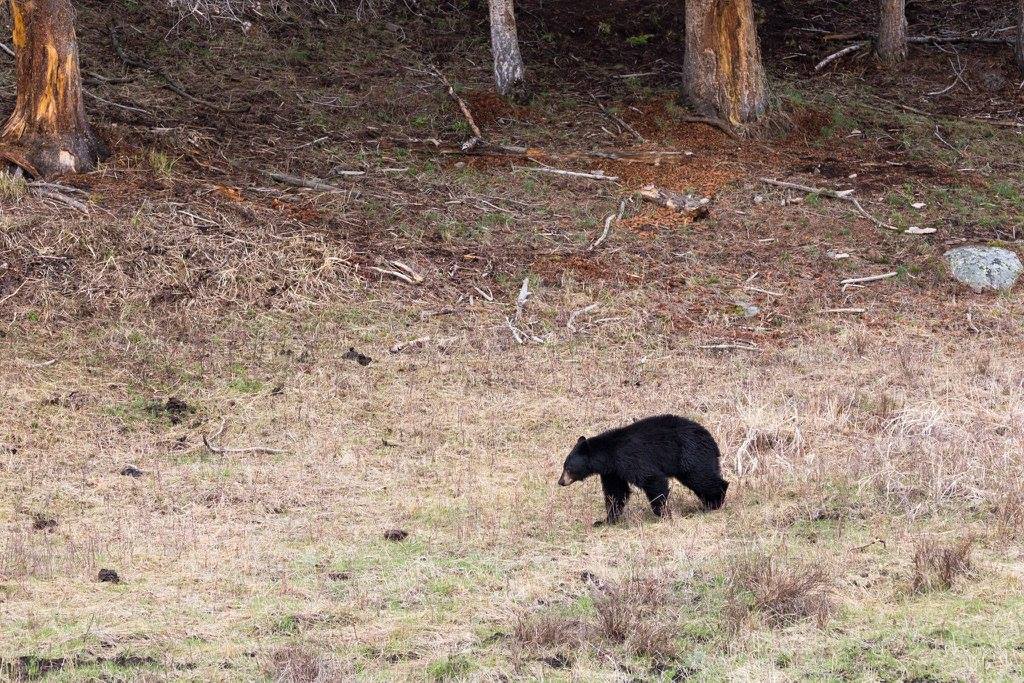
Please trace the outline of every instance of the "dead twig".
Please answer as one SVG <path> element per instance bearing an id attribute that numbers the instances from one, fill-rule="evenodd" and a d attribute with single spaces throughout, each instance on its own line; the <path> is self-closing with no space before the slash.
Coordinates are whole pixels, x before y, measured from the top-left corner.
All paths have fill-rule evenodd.
<path id="1" fill-rule="evenodd" d="M 376 267 L 371 267 L 368 269 L 397 278 L 409 284 L 418 285 L 425 281 L 425 277 L 401 261 L 393 260 L 388 262 L 396 268 L 394 270 Z"/>
<path id="2" fill-rule="evenodd" d="M 756 351 L 760 351 L 760 348 L 753 344 L 737 343 L 728 342 L 730 343 L 722 343 L 701 345 L 697 345 L 696 348 L 706 350 L 735 350 Z"/>
<path id="3" fill-rule="evenodd" d="M 115 24 L 111 22 L 108 27 L 111 43 L 117 55 L 125 65 L 152 73 L 162 79 L 169 90 L 187 99 L 221 111 L 232 111 L 217 104 L 212 103 L 192 95 L 188 92 L 174 79 L 161 68 L 149 63 L 130 56 L 121 44 Z"/>
<path id="4" fill-rule="evenodd" d="M 598 308 L 600 304 L 598 303 L 594 303 L 572 312 L 569 317 L 566 326 L 571 332 L 577 332 L 575 322 L 578 317 Z"/>
<path id="5" fill-rule="evenodd" d="M 72 208 L 86 215 L 90 215 L 90 210 L 87 205 L 67 195 L 60 191 L 46 187 L 36 186 L 34 187 L 30 185 L 31 192 L 40 197 L 56 201 Z"/>
<path id="6" fill-rule="evenodd" d="M 221 425 L 218 430 L 213 434 L 208 436 L 205 434 L 202 435 L 202 440 L 207 449 L 211 452 L 217 454 L 233 454 L 252 453 L 275 454 L 282 454 L 288 452 L 284 450 L 271 448 L 263 446 L 256 446 L 240 448 L 232 448 L 215 446 L 210 442 L 219 437 L 224 431 L 226 424 L 226 419 L 222 419 Z"/>
<path id="7" fill-rule="evenodd" d="M 871 42 L 865 41 L 852 44 L 844 48 L 829 55 L 823 59 L 814 67 L 814 71 L 817 72 L 823 69 L 830 64 L 849 54 L 851 54 L 870 46 Z"/>
<path id="8" fill-rule="evenodd" d="M 830 308 L 822 309 L 817 312 L 820 314 L 865 314 L 867 309 L 851 307 L 852 308 Z"/>
<path id="9" fill-rule="evenodd" d="M 604 225 L 604 229 L 602 233 L 587 249 L 588 252 L 594 251 L 599 246 L 608 238 L 613 223 L 622 219 L 629 199 L 623 199 L 620 203 L 618 212 L 610 214 L 605 218 Z"/>
<path id="10" fill-rule="evenodd" d="M 892 231 L 913 234 L 926 234 L 919 231 L 902 231 L 897 227 L 881 221 L 868 212 L 853 195 L 854 189 L 838 191 L 825 188 L 818 188 L 785 181 L 781 181 L 767 178 L 761 178 L 761 182 L 779 187 L 800 191 L 805 193 L 828 197 L 849 202 L 854 205 L 858 212 L 877 226 Z"/>
<path id="11" fill-rule="evenodd" d="M 264 175 L 271 179 L 280 183 L 297 187 L 312 189 L 325 192 L 347 192 L 347 190 L 315 178 L 303 178 L 277 172 L 268 171 L 264 171 Z"/>
<path id="12" fill-rule="evenodd" d="M 615 123 L 634 135 L 641 143 L 646 143 L 646 139 L 634 128 L 620 117 L 615 114 L 603 105 L 597 97 L 591 93 L 591 96 L 606 116 Z"/>
<path id="13" fill-rule="evenodd" d="M 432 67 L 432 72 L 444 85 L 447 89 L 448 94 L 456 103 L 459 107 L 471 130 L 476 141 L 480 142 L 484 140 L 483 134 L 476 122 L 471 111 L 466 103 L 457 93 L 452 85 L 439 69 Z"/>
<path id="14" fill-rule="evenodd" d="M 520 170 L 532 172 L 536 172 L 575 177 L 613 182 L 620 180 L 617 176 L 611 176 L 605 175 L 603 170 L 598 170 L 591 172 L 584 172 L 572 171 L 545 166 L 538 167 L 514 167 L 515 170 Z"/>
<path id="15" fill-rule="evenodd" d="M 893 271 L 878 275 L 853 278 L 848 278 L 840 281 L 840 284 L 844 286 L 858 284 L 864 284 L 884 280 L 897 276 L 899 272 Z"/>

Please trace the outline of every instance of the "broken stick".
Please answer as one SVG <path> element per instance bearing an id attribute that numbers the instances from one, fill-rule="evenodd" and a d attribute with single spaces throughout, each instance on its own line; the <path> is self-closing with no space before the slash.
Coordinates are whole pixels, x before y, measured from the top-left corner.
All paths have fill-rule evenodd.
<path id="1" fill-rule="evenodd" d="M 458 95 L 453 86 L 437 67 L 433 67 L 433 72 L 441 81 L 446 86 L 449 96 L 457 103 L 475 138 L 479 141 L 483 141 L 484 137 L 472 114 L 472 113 L 465 101 Z"/>
<path id="2" fill-rule="evenodd" d="M 899 228 L 881 221 L 868 212 L 853 195 L 854 189 L 838 191 L 825 188 L 818 188 L 785 181 L 781 181 L 767 178 L 760 178 L 761 182 L 783 188 L 797 190 L 809 194 L 814 194 L 828 197 L 852 203 L 859 213 L 879 227 L 896 232 L 901 232 Z"/>
<path id="3" fill-rule="evenodd" d="M 685 194 L 652 185 L 647 185 L 637 192 L 642 198 L 665 207 L 696 218 L 702 218 L 708 216 L 710 197 L 699 197 L 689 194 Z"/>
<path id="4" fill-rule="evenodd" d="M 605 219 L 604 224 L 604 229 L 601 235 L 588 247 L 587 251 L 593 251 L 605 241 L 609 235 L 612 224 L 617 221 L 621 220 L 624 214 L 628 199 L 625 199 L 620 202 L 618 213 L 609 214 Z"/>

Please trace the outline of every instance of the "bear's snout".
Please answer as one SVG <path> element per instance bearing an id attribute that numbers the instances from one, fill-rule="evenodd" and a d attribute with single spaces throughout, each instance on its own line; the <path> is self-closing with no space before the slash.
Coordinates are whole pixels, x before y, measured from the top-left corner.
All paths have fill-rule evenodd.
<path id="1" fill-rule="evenodd" d="M 563 470 L 563 472 L 558 482 L 560 486 L 568 486 L 576 480 L 572 477 L 567 470 Z"/>

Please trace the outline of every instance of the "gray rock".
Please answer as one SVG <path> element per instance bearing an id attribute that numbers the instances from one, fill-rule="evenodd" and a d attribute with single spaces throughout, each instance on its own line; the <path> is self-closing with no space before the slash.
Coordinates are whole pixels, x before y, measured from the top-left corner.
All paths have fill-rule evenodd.
<path id="1" fill-rule="evenodd" d="M 944 256 L 949 265 L 951 273 L 956 280 L 970 287 L 976 292 L 987 291 L 1006 291 L 1012 288 L 1024 269 L 1020 258 L 1013 252 L 1002 248 L 974 246 L 956 248 L 946 252 Z"/>

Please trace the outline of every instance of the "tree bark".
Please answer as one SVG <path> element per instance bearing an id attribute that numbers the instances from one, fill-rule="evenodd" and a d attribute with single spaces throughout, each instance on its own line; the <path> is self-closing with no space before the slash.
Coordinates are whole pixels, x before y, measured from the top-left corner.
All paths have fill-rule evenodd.
<path id="1" fill-rule="evenodd" d="M 684 92 L 691 104 L 702 114 L 723 119 L 734 125 L 755 121 L 764 114 L 766 107 L 766 83 L 751 0 L 686 0 L 686 38 L 684 64 Z"/>
<path id="2" fill-rule="evenodd" d="M 93 131 L 85 118 L 76 36 L 74 27 L 75 13 L 70 0 L 10 0 L 14 44 L 16 51 L 16 101 L 14 111 L 0 132 L 0 157 L 22 168 L 34 177 L 48 177 L 91 170 L 108 154 L 106 147 Z"/>
<path id="3" fill-rule="evenodd" d="M 1018 66 L 1024 71 L 1024 0 L 1018 0 L 1018 28 L 1017 32 L 1015 53 Z"/>
<path id="4" fill-rule="evenodd" d="M 876 49 L 876 54 L 880 62 L 886 66 L 892 66 L 905 60 L 908 54 L 907 25 L 905 10 L 905 0 L 881 0 L 881 12 Z"/>
<path id="5" fill-rule="evenodd" d="M 500 95 L 507 95 L 525 82 L 525 72 L 519 46 L 514 9 L 514 0 L 489 0 L 492 47 L 496 88 Z"/>

